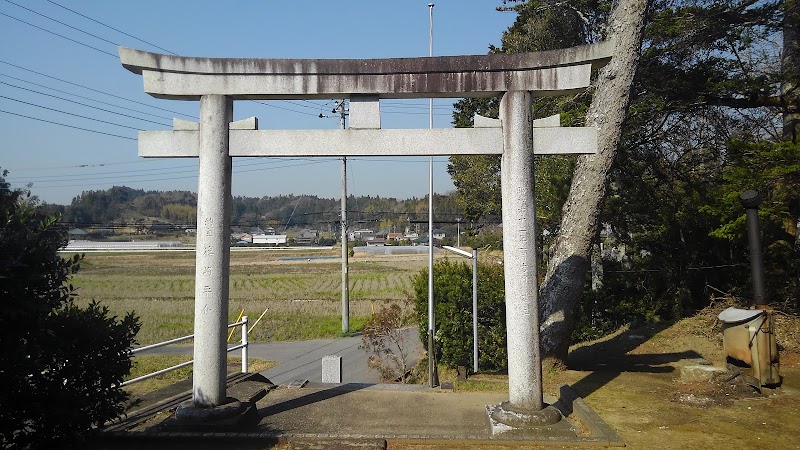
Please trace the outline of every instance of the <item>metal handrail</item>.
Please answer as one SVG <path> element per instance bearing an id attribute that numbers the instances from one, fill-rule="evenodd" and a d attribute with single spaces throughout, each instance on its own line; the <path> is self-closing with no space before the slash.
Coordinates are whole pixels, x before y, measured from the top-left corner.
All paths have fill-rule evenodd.
<path id="1" fill-rule="evenodd" d="M 230 324 L 226 328 L 232 328 L 237 326 L 241 326 L 241 343 L 233 347 L 227 348 L 226 353 L 241 349 L 242 359 L 241 373 L 247 373 L 248 369 L 247 358 L 248 360 L 248 348 L 249 344 L 247 334 L 248 316 L 243 316 L 241 321 Z M 161 375 L 193 364 L 194 360 L 190 360 L 165 369 L 161 370 L 123 382 L 120 386 L 125 386 Z M 194 334 L 190 335 L 184 336 L 159 343 L 137 348 L 131 351 L 132 354 L 161 347 L 194 338 Z"/>

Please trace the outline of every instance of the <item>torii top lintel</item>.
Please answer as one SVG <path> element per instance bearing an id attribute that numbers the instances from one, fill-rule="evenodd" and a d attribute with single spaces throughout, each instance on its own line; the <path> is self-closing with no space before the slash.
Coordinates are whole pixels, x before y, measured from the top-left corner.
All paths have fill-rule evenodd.
<path id="1" fill-rule="evenodd" d="M 132 72 L 143 75 L 145 91 L 157 98 L 195 100 L 204 95 L 225 95 L 237 99 L 284 99 L 347 98 L 354 94 L 373 95 L 381 98 L 488 97 L 509 91 L 534 91 L 536 96 L 559 95 L 583 89 L 589 85 L 591 69 L 604 65 L 610 60 L 613 47 L 612 41 L 560 50 L 528 53 L 376 59 L 288 59 L 187 57 L 161 54 L 120 47 L 119 52 L 122 65 Z"/>

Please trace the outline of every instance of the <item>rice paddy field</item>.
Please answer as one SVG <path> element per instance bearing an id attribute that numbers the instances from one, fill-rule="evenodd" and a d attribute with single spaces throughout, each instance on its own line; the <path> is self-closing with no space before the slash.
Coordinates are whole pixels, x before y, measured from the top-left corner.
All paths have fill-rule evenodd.
<path id="1" fill-rule="evenodd" d="M 285 250 L 235 251 L 231 252 L 229 323 L 235 322 L 242 309 L 249 318 L 252 330 L 249 334 L 251 341 L 300 340 L 334 336 L 341 331 L 341 265 L 338 248 L 319 250 Z M 142 327 L 137 339 L 142 346 L 193 333 L 195 256 L 193 252 L 156 251 L 137 253 L 87 253 L 79 271 L 71 280 L 78 293 L 77 303 L 84 304 L 96 299 L 118 316 L 132 310 L 141 318 Z M 349 279 L 350 289 L 350 331 L 361 329 L 374 309 L 393 301 L 401 303 L 411 292 L 411 278 L 427 265 L 427 255 L 392 255 L 360 256 L 350 257 Z M 253 329 L 253 324 L 266 309 L 266 314 Z"/>

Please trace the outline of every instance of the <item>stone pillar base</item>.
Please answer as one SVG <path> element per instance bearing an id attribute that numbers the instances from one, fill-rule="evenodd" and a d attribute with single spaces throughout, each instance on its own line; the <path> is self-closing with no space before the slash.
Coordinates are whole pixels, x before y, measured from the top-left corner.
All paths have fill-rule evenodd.
<path id="1" fill-rule="evenodd" d="M 192 399 L 179 405 L 175 412 L 176 425 L 183 429 L 192 430 L 219 431 L 231 431 L 259 423 L 259 419 L 255 405 L 251 402 L 243 402 L 228 396 L 224 404 L 211 407 L 203 407 L 195 405 Z"/>
<path id="2" fill-rule="evenodd" d="M 522 410 L 515 408 L 506 401 L 498 405 L 492 405 L 486 406 L 487 417 L 493 435 L 505 434 L 518 435 L 527 435 L 538 434 L 555 437 L 568 436 L 575 437 L 575 431 L 568 421 L 562 420 L 563 416 L 557 408 L 549 405 L 539 411 Z"/>

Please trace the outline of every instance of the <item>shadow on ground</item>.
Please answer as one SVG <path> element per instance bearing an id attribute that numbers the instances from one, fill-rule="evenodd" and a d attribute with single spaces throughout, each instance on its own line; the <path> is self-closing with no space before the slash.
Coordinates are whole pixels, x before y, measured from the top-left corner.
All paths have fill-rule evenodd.
<path id="1" fill-rule="evenodd" d="M 661 323 L 647 325 L 639 328 L 623 332 L 610 339 L 596 342 L 570 351 L 567 362 L 568 369 L 579 371 L 590 372 L 587 376 L 572 384 L 572 388 L 582 397 L 587 397 L 619 376 L 622 372 L 661 373 L 673 373 L 676 369 L 668 364 L 686 359 L 704 358 L 695 351 L 688 351 L 680 352 L 632 354 L 635 349 L 669 327 L 669 323 Z"/>
<path id="2" fill-rule="evenodd" d="M 371 386 L 369 384 L 353 383 L 341 385 L 336 387 L 320 391 L 315 391 L 308 394 L 259 409 L 258 413 L 261 418 L 274 415 L 291 410 L 299 408 L 327 400 Z"/>

